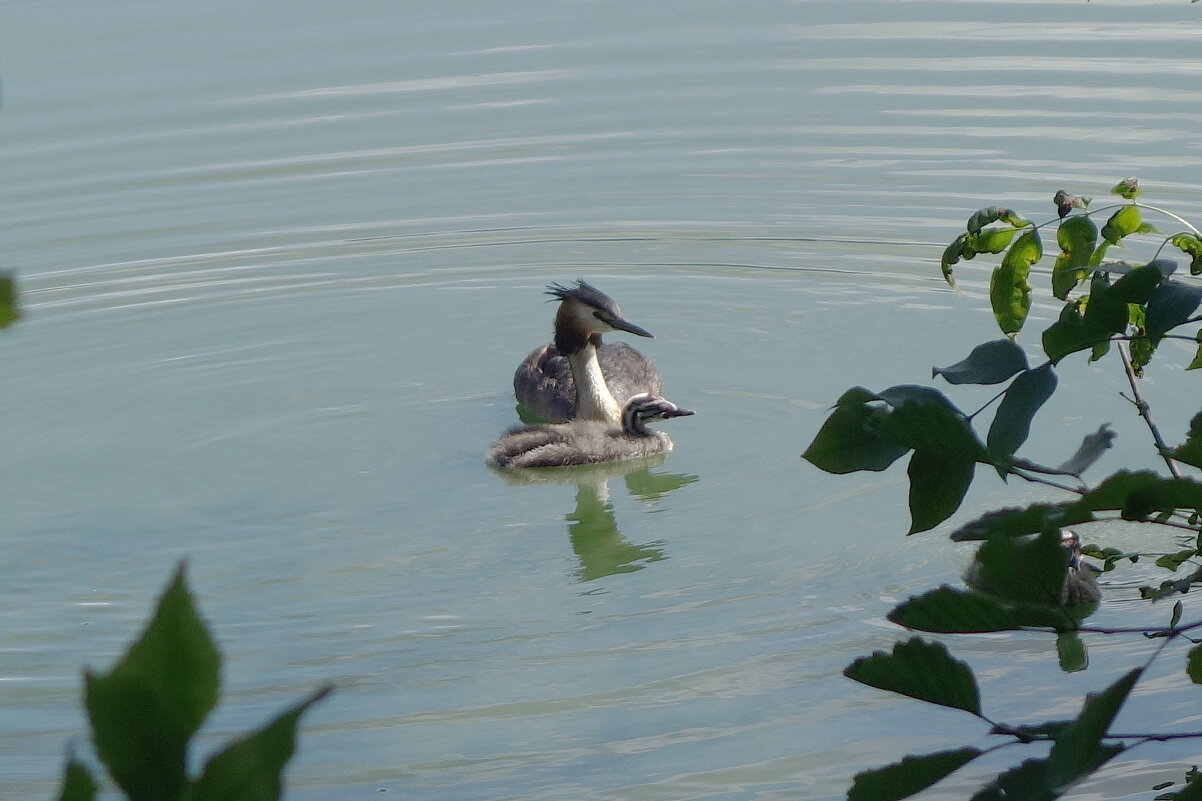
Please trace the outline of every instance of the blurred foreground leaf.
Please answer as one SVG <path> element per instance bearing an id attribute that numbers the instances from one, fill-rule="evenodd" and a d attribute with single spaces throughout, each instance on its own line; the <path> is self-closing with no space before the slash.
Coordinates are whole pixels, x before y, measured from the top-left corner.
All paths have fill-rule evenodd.
<path id="1" fill-rule="evenodd" d="M 867 771 L 857 774 L 847 796 L 848 801 L 896 801 L 910 796 L 923 790 L 939 781 L 982 753 L 978 748 L 966 747 L 959 749 L 918 756 L 908 756 L 898 762 L 879 769 Z"/>
<path id="2" fill-rule="evenodd" d="M 876 652 L 872 656 L 859 658 L 844 670 L 844 675 L 861 683 L 931 703 L 960 709 L 980 716 L 979 690 L 971 670 L 965 663 L 953 658 L 942 644 L 926 642 L 917 636 L 907 641 L 895 643 L 892 653 Z"/>

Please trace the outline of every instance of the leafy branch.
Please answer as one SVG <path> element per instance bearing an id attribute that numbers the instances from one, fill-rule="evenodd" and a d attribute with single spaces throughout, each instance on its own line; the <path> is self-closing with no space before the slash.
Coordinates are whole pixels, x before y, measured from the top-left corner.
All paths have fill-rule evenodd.
<path id="1" fill-rule="evenodd" d="M 995 206 L 978 210 L 942 255 L 941 270 L 951 284 L 954 264 L 986 254 L 999 256 L 989 286 L 990 307 L 1003 338 L 976 346 L 960 361 L 931 371 L 949 385 L 1005 385 L 973 412 L 965 412 L 933 386 L 899 385 L 876 391 L 854 386 L 839 398 L 802 456 L 816 467 L 835 474 L 885 470 L 908 455 L 910 535 L 945 523 L 959 509 L 980 465 L 989 467 L 1004 481 L 1015 477 L 1060 491 L 1067 499 L 990 511 L 951 531 L 951 540 L 981 542 L 961 589 L 945 585 L 902 602 L 887 615 L 891 623 L 930 634 L 1030 631 L 1053 634 L 1062 670 L 1086 670 L 1089 658 L 1082 636 L 1140 635 L 1158 641 L 1146 660 L 1097 693 L 1087 696 L 1077 717 L 1015 726 L 996 722 L 984 713 L 974 673 L 940 644 L 915 637 L 852 663 L 844 674 L 864 684 L 975 715 L 1008 741 L 985 748 L 966 747 L 917 756 L 855 776 L 848 799 L 890 801 L 917 793 L 984 754 L 1006 747 L 1051 742 L 1047 757 L 1024 760 L 983 787 L 972 799 L 1053 799 L 1127 749 L 1153 742 L 1202 736 L 1202 732 L 1111 733 L 1110 724 L 1151 663 L 1172 643 L 1193 643 L 1185 658 L 1189 680 L 1202 685 L 1202 647 L 1191 635 L 1202 621 L 1181 624 L 1181 603 L 1175 603 L 1169 624 L 1127 629 L 1088 627 L 1084 622 L 1096 609 L 1102 593 L 1083 555 L 1101 560 L 1104 572 L 1147 555 L 1169 572 L 1191 564 L 1189 573 L 1140 590 L 1141 597 L 1153 601 L 1189 591 L 1202 577 L 1202 483 L 1183 469 L 1202 467 L 1202 411 L 1193 418 L 1183 443 L 1171 448 L 1153 419 L 1140 380 L 1164 339 L 1202 343 L 1202 331 L 1182 331 L 1201 322 L 1202 286 L 1189 278 L 1202 274 L 1202 239 L 1197 228 L 1173 212 L 1140 202 L 1138 181 L 1126 178 L 1111 190 L 1121 201 L 1090 210 L 1090 199 L 1059 190 L 1053 198 L 1058 218 L 1038 225 L 1012 210 Z M 1115 349 L 1132 402 L 1169 474 L 1121 469 L 1092 484 L 1082 477 L 1109 449 L 1115 433 L 1104 423 L 1058 466 L 1046 466 L 1019 455 L 1037 413 L 1054 394 L 1068 358 L 1084 350 L 1091 362 L 1102 358 Z M 1054 224 L 1058 251 L 1050 272 L 1050 294 L 1065 305 L 1039 338 L 1045 360 L 1033 367 L 1017 341 L 1031 310 L 1031 271 L 1044 257 L 1042 236 Z M 1192 535 L 1178 550 L 1142 554 L 1082 543 L 1073 528 L 1111 521 L 1138 522 Z M 1145 264 L 1106 260 L 1109 249 L 1141 243 L 1160 233 L 1143 218 L 1146 213 L 1161 215 L 1186 229 L 1158 240 Z M 1185 789 L 1163 798 L 1202 798 L 1202 779 L 1191 771 Z M 1177 262 L 1163 255 L 1173 249 L 1189 260 L 1190 277 L 1177 276 Z M 974 428 L 990 408 L 994 413 L 983 436 Z M 1201 343 L 1186 370 L 1202 367 Z"/>

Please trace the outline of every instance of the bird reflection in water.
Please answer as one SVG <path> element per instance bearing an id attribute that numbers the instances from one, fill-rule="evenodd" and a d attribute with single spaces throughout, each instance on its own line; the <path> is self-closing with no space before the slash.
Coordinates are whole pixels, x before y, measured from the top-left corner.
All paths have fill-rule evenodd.
<path id="1" fill-rule="evenodd" d="M 548 469 L 493 469 L 494 473 L 512 485 L 559 484 L 576 484 L 575 508 L 564 515 L 570 544 L 579 562 L 576 577 L 583 583 L 607 576 L 641 570 L 649 564 L 667 558 L 662 539 L 638 545 L 622 536 L 610 495 L 609 480 L 622 477 L 629 495 L 648 505 L 653 505 L 668 494 L 700 479 L 697 475 L 660 472 L 653 469 L 664 463 L 663 455 L 647 459 Z"/>

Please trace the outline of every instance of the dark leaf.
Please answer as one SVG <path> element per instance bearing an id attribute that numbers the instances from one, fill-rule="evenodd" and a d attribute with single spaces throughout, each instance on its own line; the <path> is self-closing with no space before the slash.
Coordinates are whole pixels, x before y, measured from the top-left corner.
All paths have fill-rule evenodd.
<path id="1" fill-rule="evenodd" d="M 987 437 L 987 446 L 994 461 L 1000 463 L 1009 459 L 1028 438 L 1032 419 L 1041 406 L 1050 398 L 1057 384 L 1057 379 L 1050 363 L 1033 370 L 1026 370 L 1017 376 L 1006 391 L 996 413 Z"/>
<path id="2" fill-rule="evenodd" d="M 1008 508 L 991 512 L 961 527 L 951 534 L 952 541 L 966 541 L 985 540 L 996 534 L 1013 537 L 1037 534 L 1047 529 L 1076 525 L 1094 519 L 1091 513 L 1067 515 L 1072 503 L 1059 504 L 1035 504 L 1022 508 Z"/>
<path id="3" fill-rule="evenodd" d="M 990 285 L 990 300 L 994 315 L 1002 332 L 1006 334 L 1014 334 L 1021 330 L 1030 308 L 1030 286 L 1027 280 L 1031 266 L 1042 258 L 1042 246 L 1038 230 L 1033 228 L 1022 234 L 1008 250 L 1001 263 L 993 272 Z"/>
<path id="4" fill-rule="evenodd" d="M 1105 274 L 1097 271 L 1091 278 L 1090 293 L 1084 315 L 1084 321 L 1087 328 L 1091 333 L 1101 336 L 1125 332 L 1129 319 L 1127 303 L 1111 292 L 1111 287 Z"/>
<path id="5" fill-rule="evenodd" d="M 1026 627 L 1060 629 L 1072 624 L 1061 611 L 1042 607 L 1005 604 L 991 597 L 956 589 L 945 585 L 937 589 L 909 599 L 893 609 L 887 617 L 890 621 L 910 629 L 934 633 L 975 633 L 1014 630 Z"/>
<path id="6" fill-rule="evenodd" d="M 1108 293 L 1115 303 L 1126 303 L 1142 305 L 1148 302 L 1153 295 L 1156 289 L 1166 277 L 1161 267 L 1169 271 L 1176 266 L 1171 262 L 1160 261 L 1132 269 L 1117 280 L 1110 289 Z"/>
<path id="7" fill-rule="evenodd" d="M 972 459 L 933 450 L 916 450 L 911 456 L 907 471 L 910 482 L 909 501 L 911 524 L 908 534 L 929 530 L 950 517 L 959 507 L 972 481 L 975 470 L 975 463 Z"/>
<path id="8" fill-rule="evenodd" d="M 59 801 L 91 801 L 95 798 L 98 787 L 87 768 L 75 759 L 74 755 L 68 755 L 68 760 L 64 771 L 61 791 L 58 797 Z"/>
<path id="9" fill-rule="evenodd" d="M 1039 759 L 1026 760 L 1018 766 L 1003 773 L 971 797 L 971 801 L 1050 801 L 1059 796 L 1052 789 L 1047 778 L 1047 760 Z"/>
<path id="10" fill-rule="evenodd" d="M 114 779 L 132 801 L 147 801 L 178 796 L 184 786 L 187 743 L 214 705 L 217 697 L 219 656 L 205 626 L 196 613 L 182 562 L 174 577 L 161 596 L 154 615 L 141 636 L 106 676 L 87 673 L 85 698 L 97 753 Z"/>
<path id="11" fill-rule="evenodd" d="M 1188 651 L 1187 662 L 1187 674 L 1192 682 L 1196 684 L 1202 684 L 1202 645 L 1196 645 Z"/>
<path id="12" fill-rule="evenodd" d="M 1054 264 L 1052 278 L 1053 294 L 1063 301 L 1073 289 L 1090 274 L 1089 261 L 1096 245 L 1099 230 L 1088 216 L 1075 216 L 1061 222 L 1057 232 L 1057 241 L 1062 251 Z"/>
<path id="13" fill-rule="evenodd" d="M 276 801 L 281 795 L 282 771 L 294 752 L 296 729 L 299 718 L 309 707 L 329 694 L 331 688 L 327 686 L 319 690 L 278 717 L 264 728 L 229 745 L 209 760 L 196 784 L 189 801 Z"/>
<path id="14" fill-rule="evenodd" d="M 1145 520 L 1154 513 L 1182 509 L 1202 509 L 1202 484 L 1190 479 L 1163 478 L 1150 471 L 1120 471 L 1107 478 L 1096 488 L 1084 494 L 1072 505 L 1067 513 L 1069 517 L 1101 510 L 1117 510 L 1125 520 Z"/>
<path id="15" fill-rule="evenodd" d="M 1158 286 L 1148 302 L 1146 317 L 1146 331 L 1150 338 L 1157 339 L 1175 327 L 1189 320 L 1202 302 L 1202 287 L 1195 286 L 1178 281 L 1167 280 Z"/>
<path id="16" fill-rule="evenodd" d="M 943 394 L 931 388 L 913 385 L 899 385 L 884 390 L 880 395 L 893 409 L 884 422 L 883 431 L 894 441 L 909 448 L 937 452 L 948 457 L 960 457 L 987 463 L 990 457 L 965 417 Z"/>
<path id="17" fill-rule="evenodd" d="M 910 796 L 923 790 L 939 781 L 979 755 L 981 750 L 970 747 L 919 756 L 908 756 L 898 762 L 876 770 L 862 772 L 856 775 L 847 796 L 848 801 L 896 801 Z"/>
<path id="18" fill-rule="evenodd" d="M 1202 779 L 1199 778 L 1195 771 L 1191 771 L 1187 776 L 1187 783 L 1182 789 L 1169 795 L 1173 801 L 1202 801 Z"/>
<path id="19" fill-rule="evenodd" d="M 1112 446 L 1116 433 L 1109 430 L 1109 423 L 1100 426 L 1098 430 L 1084 438 L 1082 444 L 1071 458 L 1057 468 L 1065 473 L 1080 477 L 1083 473 L 1099 459 L 1104 452 Z"/>
<path id="20" fill-rule="evenodd" d="M 872 656 L 859 658 L 843 671 L 845 676 L 863 684 L 931 703 L 963 710 L 980 716 L 979 692 L 972 671 L 965 663 L 953 658 L 942 644 L 925 642 L 918 636 L 907 641 L 895 643 L 891 655 L 877 650 Z"/>
<path id="21" fill-rule="evenodd" d="M 941 375 L 949 383 L 954 385 L 967 384 L 994 384 L 999 383 L 1026 369 L 1028 365 L 1026 357 L 1021 347 L 1008 338 L 1004 338 L 976 346 L 965 359 L 948 367 L 932 369 L 932 377 Z"/>
<path id="22" fill-rule="evenodd" d="M 1032 539 L 1017 539 L 1001 535 L 994 535 L 979 548 L 965 581 L 974 588 L 1014 603 L 1039 605 L 1055 607 L 1061 604 L 1067 572 L 1066 553 L 1061 543 L 1059 530 L 1049 528 Z"/>
<path id="23" fill-rule="evenodd" d="M 1136 668 L 1117 680 L 1101 693 L 1088 695 L 1082 711 L 1074 722 L 1058 735 L 1048 757 L 1047 772 L 1049 783 L 1059 793 L 1096 770 L 1124 749 L 1121 745 L 1109 745 L 1102 742 L 1111 723 L 1142 673 L 1142 668 Z"/>
<path id="24" fill-rule="evenodd" d="M 1095 331 L 1086 323 L 1078 301 L 1071 301 L 1063 307 L 1057 321 L 1043 331 L 1042 342 L 1045 353 L 1052 362 L 1057 362 L 1065 356 L 1078 351 L 1090 348 L 1099 341 L 1104 341 L 1110 335 Z"/>
<path id="25" fill-rule="evenodd" d="M 829 473 L 842 474 L 863 470 L 882 471 L 907 452 L 908 448 L 898 443 L 882 432 L 882 423 L 890 412 L 878 396 L 858 386 L 844 393 L 831 414 L 802 456 L 816 467 Z"/>
<path id="26" fill-rule="evenodd" d="M 1200 412 L 1191 419 L 1186 442 L 1173 449 L 1172 458 L 1195 467 L 1202 467 L 1202 412 Z"/>
<path id="27" fill-rule="evenodd" d="M 1085 670 L 1088 666 L 1088 652 L 1084 642 L 1076 631 L 1063 631 L 1058 634 L 1056 642 L 1059 666 L 1062 671 L 1067 673 Z"/>

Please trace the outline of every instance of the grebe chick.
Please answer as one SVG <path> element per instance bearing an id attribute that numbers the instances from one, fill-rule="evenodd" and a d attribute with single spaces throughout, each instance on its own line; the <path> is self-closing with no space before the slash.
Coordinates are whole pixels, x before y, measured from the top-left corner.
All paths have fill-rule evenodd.
<path id="1" fill-rule="evenodd" d="M 630 398 L 623 410 L 621 426 L 606 421 L 577 419 L 565 423 L 519 426 L 506 431 L 487 452 L 484 462 L 493 467 L 515 468 L 581 465 L 640 458 L 668 452 L 674 447 L 670 439 L 664 432 L 646 428 L 646 423 L 681 416 L 694 415 L 693 411 L 681 408 L 661 397 L 643 393 Z"/>
<path id="2" fill-rule="evenodd" d="M 514 375 L 515 394 L 519 403 L 543 421 L 555 423 L 577 418 L 620 422 L 622 406 L 627 398 L 643 393 L 658 395 L 663 387 L 660 375 L 650 360 L 624 343 L 602 343 L 601 334 L 613 331 L 622 331 L 649 338 L 654 335 L 624 319 L 618 306 L 609 296 L 581 279 L 573 286 L 550 284 L 547 293 L 561 302 L 555 318 L 553 342 L 535 349 L 520 364 Z"/>

